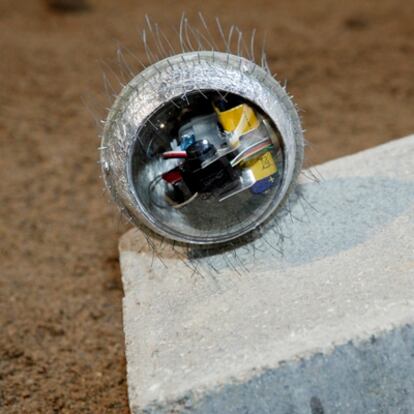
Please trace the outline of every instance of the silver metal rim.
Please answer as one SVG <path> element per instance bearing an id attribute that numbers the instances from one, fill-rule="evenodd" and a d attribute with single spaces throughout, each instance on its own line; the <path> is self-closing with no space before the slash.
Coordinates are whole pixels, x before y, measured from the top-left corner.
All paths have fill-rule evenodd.
<path id="1" fill-rule="evenodd" d="M 184 53 L 167 58 L 148 67 L 129 82 L 120 93 L 110 111 L 105 124 L 102 141 L 101 162 L 104 180 L 114 199 L 124 214 L 140 227 L 145 226 L 162 236 L 181 242 L 202 245 L 221 244 L 240 237 L 252 231 L 270 219 L 289 193 L 302 165 L 303 157 L 303 136 L 299 118 L 295 107 L 285 89 L 266 71 L 254 63 L 244 58 L 226 53 L 210 51 Z M 184 234 L 170 231 L 157 222 L 143 206 L 132 184 L 130 162 L 130 153 L 137 138 L 137 131 L 145 120 L 158 108 L 169 100 L 197 90 L 219 90 L 233 93 L 255 103 L 269 116 L 279 130 L 283 142 L 285 162 L 281 187 L 272 204 L 258 220 L 238 233 L 227 234 L 222 237 L 188 237 Z"/>

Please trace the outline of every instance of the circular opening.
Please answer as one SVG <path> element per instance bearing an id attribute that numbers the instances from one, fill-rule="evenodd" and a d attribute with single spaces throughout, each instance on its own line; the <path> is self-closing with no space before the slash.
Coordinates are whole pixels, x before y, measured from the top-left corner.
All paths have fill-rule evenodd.
<path id="1" fill-rule="evenodd" d="M 283 180 L 285 160 L 283 142 L 276 126 L 261 108 L 242 97 L 225 91 L 205 90 L 195 91 L 166 102 L 150 115 L 139 127 L 130 154 L 129 176 L 137 202 L 146 221 L 158 232 L 181 241 L 201 243 L 215 243 L 230 240 L 244 234 L 258 226 L 277 206 L 276 200 Z"/>

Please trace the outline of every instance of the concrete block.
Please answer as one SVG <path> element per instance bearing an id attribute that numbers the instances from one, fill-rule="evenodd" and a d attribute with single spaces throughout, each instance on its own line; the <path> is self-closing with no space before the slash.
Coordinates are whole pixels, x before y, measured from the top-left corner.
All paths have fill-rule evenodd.
<path id="1" fill-rule="evenodd" d="M 358 154 L 331 161 L 316 168 L 323 180 L 319 183 L 302 180 L 297 192 L 303 197 L 292 204 L 275 229 L 264 238 L 236 250 L 186 261 L 185 256 L 194 252 L 181 251 L 165 242 L 157 245 L 157 255 L 149 248 L 145 239 L 137 230 L 130 230 L 120 240 L 120 256 L 124 290 L 124 321 L 130 406 L 133 413 L 252 413 L 314 414 L 369 413 L 412 413 L 414 403 L 414 135 Z"/>

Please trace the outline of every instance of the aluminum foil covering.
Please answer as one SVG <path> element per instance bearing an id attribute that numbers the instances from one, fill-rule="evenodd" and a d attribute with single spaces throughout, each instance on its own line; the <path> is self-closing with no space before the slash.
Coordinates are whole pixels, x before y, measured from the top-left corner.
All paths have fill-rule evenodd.
<path id="1" fill-rule="evenodd" d="M 105 182 L 113 197 L 123 213 L 136 225 L 142 228 L 151 230 L 164 237 L 186 243 L 205 245 L 223 243 L 236 239 L 269 222 L 290 191 L 301 169 L 303 158 L 303 136 L 299 118 L 295 107 L 285 90 L 266 70 L 245 58 L 221 52 L 206 51 L 179 54 L 160 61 L 148 67 L 129 82 L 123 89 L 113 104 L 106 121 L 102 139 L 101 164 Z M 131 164 L 131 152 L 139 135 L 139 131 L 153 112 L 170 100 L 198 90 L 216 90 L 230 92 L 251 101 L 263 110 L 278 128 L 283 143 L 284 161 L 280 186 L 270 202 L 249 221 L 239 228 L 228 228 L 223 217 L 223 230 L 210 234 L 208 230 L 202 232 L 190 231 L 187 225 L 183 222 L 182 231 L 170 229 L 167 220 L 184 221 L 179 213 L 172 211 L 165 221 L 155 218 L 143 203 L 138 189 L 133 184 Z"/>

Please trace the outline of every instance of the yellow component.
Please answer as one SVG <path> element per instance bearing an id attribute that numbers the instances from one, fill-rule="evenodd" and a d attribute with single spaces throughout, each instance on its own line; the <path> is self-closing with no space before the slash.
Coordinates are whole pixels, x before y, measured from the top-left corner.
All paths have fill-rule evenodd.
<path id="1" fill-rule="evenodd" d="M 217 114 L 220 122 L 224 130 L 228 132 L 232 132 L 240 126 L 241 128 L 240 134 L 244 134 L 252 130 L 257 128 L 259 126 L 259 122 L 254 111 L 251 107 L 246 104 L 240 104 L 240 105 L 222 112 L 215 108 Z"/>
<path id="2" fill-rule="evenodd" d="M 260 156 L 249 161 L 243 162 L 243 166 L 251 169 L 256 180 L 259 181 L 272 175 L 277 172 L 277 167 L 275 163 L 272 155 L 269 150 Z"/>

